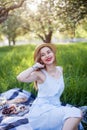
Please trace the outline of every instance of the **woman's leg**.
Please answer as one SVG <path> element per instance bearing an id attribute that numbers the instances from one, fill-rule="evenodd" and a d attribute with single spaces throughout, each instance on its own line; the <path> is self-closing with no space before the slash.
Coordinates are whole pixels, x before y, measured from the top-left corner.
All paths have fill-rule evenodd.
<path id="1" fill-rule="evenodd" d="M 63 128 L 63 130 L 78 130 L 78 126 L 82 118 L 78 117 L 80 118 L 68 118 L 65 122 Z"/>

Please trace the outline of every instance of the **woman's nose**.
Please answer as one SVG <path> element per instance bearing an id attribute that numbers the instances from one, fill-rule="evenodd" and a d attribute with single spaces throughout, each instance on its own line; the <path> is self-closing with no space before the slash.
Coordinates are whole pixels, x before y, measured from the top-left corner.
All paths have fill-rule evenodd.
<path id="1" fill-rule="evenodd" d="M 46 54 L 46 58 L 49 57 L 49 54 Z"/>

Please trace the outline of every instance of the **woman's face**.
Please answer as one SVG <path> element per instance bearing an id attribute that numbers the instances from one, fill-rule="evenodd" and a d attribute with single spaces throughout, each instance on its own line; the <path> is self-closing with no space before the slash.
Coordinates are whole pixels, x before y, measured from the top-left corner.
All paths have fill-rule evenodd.
<path id="1" fill-rule="evenodd" d="M 46 65 L 53 64 L 55 60 L 55 56 L 52 50 L 48 47 L 43 47 L 40 51 L 40 56 L 41 62 L 45 64 Z"/>

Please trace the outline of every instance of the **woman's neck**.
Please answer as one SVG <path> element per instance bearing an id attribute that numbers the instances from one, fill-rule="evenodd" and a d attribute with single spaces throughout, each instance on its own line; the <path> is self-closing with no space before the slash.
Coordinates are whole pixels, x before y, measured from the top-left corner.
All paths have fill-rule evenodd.
<path id="1" fill-rule="evenodd" d="M 56 66 L 54 64 L 46 66 L 46 71 L 49 73 L 56 72 Z"/>

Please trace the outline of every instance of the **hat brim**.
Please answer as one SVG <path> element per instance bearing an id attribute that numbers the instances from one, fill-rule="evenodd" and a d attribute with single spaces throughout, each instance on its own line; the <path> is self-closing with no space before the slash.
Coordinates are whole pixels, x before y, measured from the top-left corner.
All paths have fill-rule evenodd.
<path id="1" fill-rule="evenodd" d="M 54 53 L 56 53 L 56 46 L 54 44 L 48 43 L 42 43 L 44 44 L 40 44 L 35 48 L 34 55 L 34 62 L 41 48 L 45 47 L 49 47 L 53 52 Z"/>

